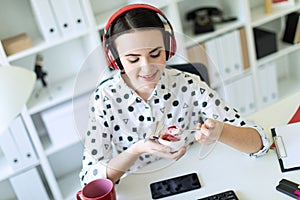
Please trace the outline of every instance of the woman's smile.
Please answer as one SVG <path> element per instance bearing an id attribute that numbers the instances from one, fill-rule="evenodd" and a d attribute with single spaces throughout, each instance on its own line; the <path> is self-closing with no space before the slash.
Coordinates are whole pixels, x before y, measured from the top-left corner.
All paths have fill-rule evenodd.
<path id="1" fill-rule="evenodd" d="M 158 72 L 157 70 L 156 72 L 155 72 L 151 74 L 143 75 L 142 75 L 137 76 L 145 81 L 151 81 L 155 80 L 156 76 Z"/>

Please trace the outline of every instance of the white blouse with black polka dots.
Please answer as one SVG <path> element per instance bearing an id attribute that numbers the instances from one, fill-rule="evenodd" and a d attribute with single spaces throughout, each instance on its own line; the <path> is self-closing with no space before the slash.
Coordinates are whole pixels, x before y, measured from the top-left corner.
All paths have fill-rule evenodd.
<path id="1" fill-rule="evenodd" d="M 165 69 L 165 70 L 158 84 L 147 101 L 142 100 L 132 89 L 128 87 L 119 74 L 105 80 L 100 83 L 90 98 L 89 119 L 88 129 L 85 135 L 85 148 L 82 163 L 83 167 L 80 173 L 81 184 L 84 185 L 94 179 L 106 177 L 106 164 L 115 154 L 123 151 L 139 140 L 143 140 L 149 133 L 153 133 L 157 121 L 162 121 L 165 126 L 173 125 L 177 125 L 184 129 L 195 129 L 198 122 L 206 119 L 211 118 L 238 126 L 251 127 L 257 130 L 261 136 L 264 147 L 258 153 L 249 155 L 255 157 L 264 154 L 269 149 L 269 140 L 258 125 L 241 117 L 236 110 L 224 102 L 219 95 L 197 76 L 172 69 Z M 128 171 L 130 173 L 160 158 L 153 155 L 143 154 Z M 194 136 L 192 132 L 186 139 L 186 144 L 189 145 L 194 142 Z"/>

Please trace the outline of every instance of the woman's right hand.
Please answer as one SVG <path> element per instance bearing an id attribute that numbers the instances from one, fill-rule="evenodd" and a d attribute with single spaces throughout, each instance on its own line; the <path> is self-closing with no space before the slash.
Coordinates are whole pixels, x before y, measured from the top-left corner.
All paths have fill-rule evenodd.
<path id="1" fill-rule="evenodd" d="M 175 152 L 171 152 L 171 148 L 167 146 L 163 145 L 158 142 L 150 139 L 146 141 L 142 140 L 141 140 L 132 145 L 132 149 L 133 153 L 140 154 L 138 155 L 145 153 L 152 154 L 159 157 L 164 158 L 177 160 L 181 158 L 185 153 L 186 151 L 186 147 L 184 146 L 177 151 Z"/>

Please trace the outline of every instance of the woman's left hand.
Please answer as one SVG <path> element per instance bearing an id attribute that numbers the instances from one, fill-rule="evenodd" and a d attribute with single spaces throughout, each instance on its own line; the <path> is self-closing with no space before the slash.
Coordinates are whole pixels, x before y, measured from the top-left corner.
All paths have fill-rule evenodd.
<path id="1" fill-rule="evenodd" d="M 223 129 L 224 123 L 210 118 L 208 118 L 203 124 L 199 123 L 198 122 L 197 129 L 200 129 L 195 132 L 195 138 L 198 142 L 206 144 L 211 144 L 218 140 L 221 134 Z"/>

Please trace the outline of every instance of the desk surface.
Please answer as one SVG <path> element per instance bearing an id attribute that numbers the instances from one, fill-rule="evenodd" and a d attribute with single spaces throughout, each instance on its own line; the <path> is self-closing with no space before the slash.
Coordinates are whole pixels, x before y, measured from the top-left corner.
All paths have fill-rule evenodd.
<path id="1" fill-rule="evenodd" d="M 283 173 L 281 172 L 275 150 L 270 150 L 266 155 L 258 158 L 251 158 L 244 154 L 221 143 L 218 143 L 212 152 L 205 159 L 199 160 L 198 155 L 201 144 L 196 144 L 189 148 L 186 154 L 179 161 L 173 162 L 167 166 L 161 161 L 152 164 L 147 167 L 144 172 L 136 173 L 129 175 L 121 180 L 116 189 L 119 200 L 134 199 L 151 199 L 150 187 L 150 183 L 164 179 L 186 174 L 192 172 L 196 172 L 202 185 L 202 188 L 188 192 L 168 197 L 164 199 L 195 199 L 228 190 L 233 189 L 241 200 L 274 199 L 278 200 L 283 199 L 291 199 L 286 195 L 277 191 L 275 188 L 280 180 L 284 178 L 300 183 L 300 170 L 297 170 Z M 253 119 L 265 128 L 267 134 L 270 136 L 270 127 L 286 124 L 298 107 L 300 103 L 300 93 L 299 93 L 274 104 L 248 117 L 248 118 Z M 150 169 L 157 169 L 159 170 L 150 171 Z"/>

